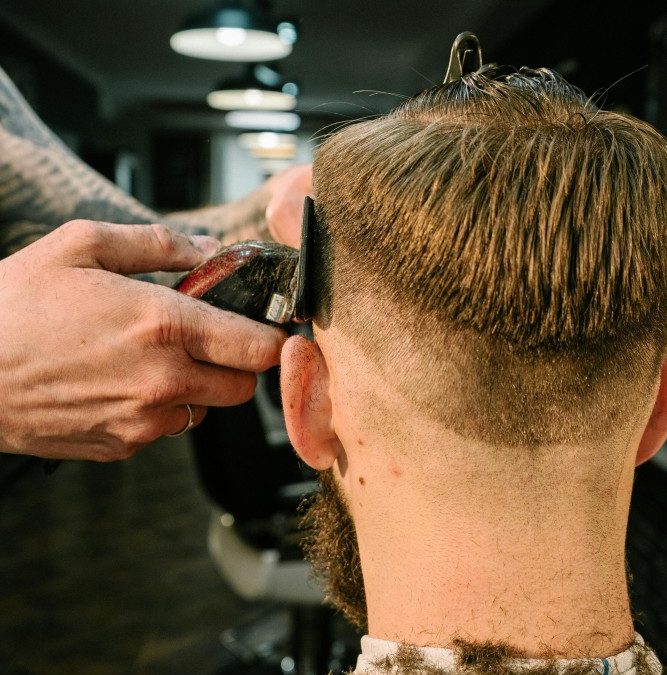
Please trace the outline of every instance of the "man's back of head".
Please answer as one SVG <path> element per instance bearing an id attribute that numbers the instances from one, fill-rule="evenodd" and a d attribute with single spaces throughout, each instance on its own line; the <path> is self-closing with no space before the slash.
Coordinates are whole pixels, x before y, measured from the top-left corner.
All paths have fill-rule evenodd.
<path id="1" fill-rule="evenodd" d="M 475 648 L 496 645 L 495 656 L 594 657 L 617 653 L 633 641 L 624 570 L 623 546 L 634 462 L 655 452 L 664 437 L 665 422 L 660 412 L 660 373 L 665 353 L 665 215 L 667 211 L 667 145 L 655 129 L 631 117 L 601 110 L 550 70 L 516 72 L 489 66 L 454 83 L 424 92 L 385 117 L 351 126 L 330 137 L 319 149 L 314 167 L 317 220 L 315 263 L 317 297 L 316 346 L 294 338 L 283 353 L 283 385 L 286 416 L 292 442 L 305 460 L 318 469 L 333 469 L 311 514 L 323 532 L 314 545 L 338 604 L 376 637 L 421 646 Z"/>

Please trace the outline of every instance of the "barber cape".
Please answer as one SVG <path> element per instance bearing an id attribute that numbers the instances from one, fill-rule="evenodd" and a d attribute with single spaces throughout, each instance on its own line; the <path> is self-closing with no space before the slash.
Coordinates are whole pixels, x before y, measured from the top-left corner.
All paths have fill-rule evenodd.
<path id="1" fill-rule="evenodd" d="M 644 646 L 644 642 L 640 635 L 636 634 L 635 643 L 622 653 L 606 658 L 571 660 L 562 659 L 552 662 L 535 659 L 511 659 L 506 664 L 518 672 L 530 673 L 531 669 L 542 667 L 550 663 L 556 665 L 558 673 L 564 673 L 569 665 L 591 665 L 601 675 L 637 675 L 637 652 L 643 652 L 650 675 L 660 675 L 664 672 L 656 655 Z M 400 646 L 396 643 L 365 636 L 361 640 L 362 652 L 358 659 L 354 675 L 401 675 L 395 666 L 388 670 L 382 667 L 382 663 L 389 661 L 395 656 Z M 417 650 L 423 661 L 423 668 L 435 668 L 444 675 L 454 675 L 458 674 L 456 654 L 447 648 L 423 647 Z"/>

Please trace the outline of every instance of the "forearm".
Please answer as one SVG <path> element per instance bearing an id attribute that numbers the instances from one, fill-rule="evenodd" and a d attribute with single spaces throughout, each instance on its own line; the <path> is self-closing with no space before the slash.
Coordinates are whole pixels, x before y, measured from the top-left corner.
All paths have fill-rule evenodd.
<path id="1" fill-rule="evenodd" d="M 143 205 L 89 167 L 65 146 L 38 118 L 5 73 L 0 68 L 0 223 L 4 229 L 8 223 L 27 221 L 52 229 L 71 219 L 85 219 L 119 223 L 145 223 L 164 222 L 183 232 L 210 233 L 227 243 L 242 239 L 266 237 L 265 213 L 269 192 L 262 187 L 236 203 L 161 216 Z"/>
<path id="2" fill-rule="evenodd" d="M 254 239 L 269 239 L 270 235 L 266 222 L 266 210 L 270 197 L 270 192 L 266 185 L 262 185 L 242 199 L 222 205 L 211 206 L 191 211 L 186 211 L 171 213 L 163 217 L 162 221 L 179 229 L 186 227 L 194 232 L 205 233 L 218 238 L 222 243 L 227 245 L 238 241 Z"/>
<path id="3" fill-rule="evenodd" d="M 68 220 L 78 218 L 125 223 L 141 223 L 156 222 L 156 214 L 128 196 L 85 164 L 60 141 L 39 119 L 2 69 L 0 69 L 0 219 L 4 222 L 30 221 L 54 228 Z"/>

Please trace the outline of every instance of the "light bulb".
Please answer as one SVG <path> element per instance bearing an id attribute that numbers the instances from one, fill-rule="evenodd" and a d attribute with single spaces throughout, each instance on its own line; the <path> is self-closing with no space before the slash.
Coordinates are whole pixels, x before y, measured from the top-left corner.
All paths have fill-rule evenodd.
<path id="1" fill-rule="evenodd" d="M 252 107 L 261 105 L 263 101 L 263 92 L 258 89 L 247 89 L 244 93 L 244 99 L 247 104 Z"/>
<path id="2" fill-rule="evenodd" d="M 241 45 L 245 42 L 247 35 L 246 30 L 241 28 L 220 28 L 216 30 L 215 38 L 219 42 L 223 45 L 232 47 Z"/>

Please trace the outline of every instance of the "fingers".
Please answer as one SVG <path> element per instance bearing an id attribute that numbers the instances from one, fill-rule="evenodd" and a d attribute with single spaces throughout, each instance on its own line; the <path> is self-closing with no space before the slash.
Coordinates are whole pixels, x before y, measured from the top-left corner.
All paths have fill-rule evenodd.
<path id="1" fill-rule="evenodd" d="M 161 348 L 168 347 L 183 350 L 194 360 L 248 372 L 262 372 L 279 363 L 282 346 L 287 336 L 283 331 L 231 312 L 220 309 L 171 289 L 161 288 L 151 288 L 151 295 L 145 294 L 142 304 L 142 320 L 135 322 L 135 340 L 146 340 L 153 345 Z M 148 285 L 138 281 L 131 281 L 137 287 L 137 295 Z"/>
<path id="2" fill-rule="evenodd" d="M 128 399 L 138 403 L 138 411 L 152 411 L 187 404 L 209 407 L 222 407 L 238 405 L 247 401 L 253 396 L 256 385 L 256 377 L 255 373 L 210 364 L 191 359 L 188 355 L 171 347 L 167 347 L 160 350 L 150 349 L 151 355 L 135 373 L 135 377 L 125 392 Z"/>
<path id="3" fill-rule="evenodd" d="M 148 406 L 142 416 L 145 421 L 136 425 L 136 429 L 144 429 L 144 432 L 127 441 L 144 444 L 164 435 L 178 435 L 188 427 L 193 428 L 202 422 L 209 407 L 227 407 L 244 403 L 252 398 L 256 385 L 256 378 L 255 374 L 201 364 L 195 364 L 192 370 L 183 376 L 182 381 L 175 384 L 172 392 L 180 391 L 182 393 L 168 395 L 169 402 L 158 407 Z M 192 424 L 190 424 L 190 415 L 188 405 L 192 411 Z"/>
<path id="4" fill-rule="evenodd" d="M 254 373 L 247 372 L 195 362 L 187 375 L 183 374 L 183 381 L 175 387 L 175 394 L 171 400 L 174 405 L 193 404 L 204 407 L 224 407 L 238 405 L 246 402 L 251 399 L 255 391 L 257 379 Z"/>
<path id="5" fill-rule="evenodd" d="M 245 317 L 213 307 L 202 302 L 182 296 L 180 324 L 182 328 L 183 346 L 193 359 L 249 372 L 261 372 L 279 363 L 282 346 L 287 335 L 281 330 L 251 320 Z"/>
<path id="6" fill-rule="evenodd" d="M 104 461 L 114 461 L 131 457 L 141 448 L 163 436 L 177 436 L 199 425 L 204 419 L 208 410 L 206 406 L 189 405 L 181 404 L 165 406 L 155 409 L 148 409 L 124 423 L 104 444 L 105 449 L 102 453 L 99 448 L 90 456 L 86 458 Z M 192 421 L 189 415 L 192 410 Z"/>
<path id="7" fill-rule="evenodd" d="M 211 237 L 188 237 L 162 225 L 120 225 L 79 220 L 67 223 L 53 233 L 60 247 L 65 249 L 67 256 L 66 262 L 74 266 L 98 268 L 121 274 L 160 271 L 178 271 L 190 269 L 201 263 L 219 249 L 219 242 Z"/>
<path id="8" fill-rule="evenodd" d="M 177 436 L 199 425 L 204 419 L 208 411 L 207 407 L 190 404 L 189 407 L 185 404 L 176 406 L 161 413 L 161 431 L 158 435 Z"/>

